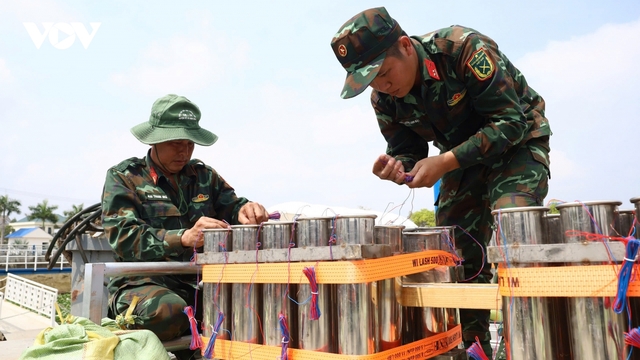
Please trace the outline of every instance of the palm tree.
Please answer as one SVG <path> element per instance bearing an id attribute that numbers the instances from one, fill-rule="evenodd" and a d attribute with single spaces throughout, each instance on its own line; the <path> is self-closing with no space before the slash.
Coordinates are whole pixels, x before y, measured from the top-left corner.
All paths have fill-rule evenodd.
<path id="1" fill-rule="evenodd" d="M 0 225 L 0 241 L 4 241 L 5 232 L 5 228 L 7 219 L 11 213 L 21 214 L 20 208 L 21 204 L 20 201 L 9 198 L 7 194 L 3 196 L 0 196 L 0 214 L 2 222 Z"/>
<path id="2" fill-rule="evenodd" d="M 40 203 L 35 206 L 29 206 L 29 210 L 32 210 L 31 214 L 27 215 L 28 220 L 36 220 L 34 219 L 42 220 L 42 229 L 45 229 L 45 221 L 48 220 L 54 224 L 58 223 L 58 216 L 52 212 L 58 208 L 57 204 L 49 206 L 47 198 L 42 203 Z"/>
<path id="3" fill-rule="evenodd" d="M 64 211 L 63 214 L 67 220 L 68 219 L 69 219 L 83 210 L 83 203 L 79 205 L 72 205 L 72 208 L 73 209 Z"/>

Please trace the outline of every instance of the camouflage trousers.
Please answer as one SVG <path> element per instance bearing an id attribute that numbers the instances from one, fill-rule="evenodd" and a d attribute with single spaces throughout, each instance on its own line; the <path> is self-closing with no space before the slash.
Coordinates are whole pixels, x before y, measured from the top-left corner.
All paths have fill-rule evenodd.
<path id="1" fill-rule="evenodd" d="M 170 288 L 151 283 L 139 285 L 128 286 L 118 290 L 113 296 L 109 309 L 109 317 L 114 318 L 118 315 L 126 313 L 135 295 L 139 298 L 138 302 L 133 312 L 139 322 L 128 328 L 135 329 L 148 329 L 155 333 L 161 341 L 167 341 L 181 336 L 190 334 L 189 320 L 184 311 L 185 306 L 195 306 L 195 289 L 186 283 Z M 197 309 L 195 313 L 199 328 L 202 318 L 202 292 L 198 293 Z M 179 359 L 192 357 L 194 351 L 186 350 L 172 353 Z"/>
<path id="2" fill-rule="evenodd" d="M 457 225 L 455 232 L 456 247 L 462 251 L 465 278 L 467 282 L 488 283 L 492 280 L 491 268 L 486 259 L 486 246 L 492 235 L 493 222 L 492 209 L 542 205 L 548 190 L 549 167 L 548 156 L 549 149 L 548 138 L 534 139 L 523 145 L 508 159 L 502 159 L 491 165 L 480 164 L 464 169 L 458 169 L 443 175 L 437 204 L 436 223 L 441 226 L 450 226 Z M 469 347 L 478 337 L 486 354 L 491 357 L 492 351 L 490 343 L 489 322 L 490 310 L 480 310 L 460 309 L 460 316 L 465 348 Z"/>

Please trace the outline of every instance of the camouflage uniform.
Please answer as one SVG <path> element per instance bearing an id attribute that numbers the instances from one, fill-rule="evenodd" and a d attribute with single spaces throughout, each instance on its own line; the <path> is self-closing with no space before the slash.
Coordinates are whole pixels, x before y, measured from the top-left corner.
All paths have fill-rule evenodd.
<path id="1" fill-rule="evenodd" d="M 238 224 L 238 211 L 249 200 L 236 196 L 233 188 L 212 168 L 195 159 L 191 160 L 177 175 L 179 190 L 175 191 L 168 178 L 152 163 L 149 152 L 145 159 L 135 158 L 128 159 L 108 170 L 102 196 L 103 226 L 117 261 L 133 262 L 156 261 L 174 261 L 189 262 L 193 254 L 193 249 L 181 247 L 181 237 L 185 230 L 192 227 L 200 217 L 205 216 L 227 221 L 231 224 Z M 181 335 L 189 330 L 188 317 L 182 312 L 185 306 L 195 304 L 196 275 L 167 275 L 149 277 L 141 276 L 119 277 L 111 279 L 109 286 L 110 295 L 109 312 L 111 317 L 125 312 L 134 296 L 138 296 L 140 300 L 134 312 L 142 322 L 134 327 L 150 329 L 162 340 L 168 340 Z M 199 306 L 202 299 L 197 299 Z"/>
<path id="2" fill-rule="evenodd" d="M 401 160 L 407 172 L 421 159 L 428 157 L 428 142 L 432 140 L 441 153 L 452 151 L 461 167 L 445 174 L 442 179 L 437 205 L 436 222 L 440 225 L 457 225 L 465 229 L 478 243 L 460 230 L 456 230 L 456 242 L 463 254 L 466 278 L 474 282 L 489 282 L 491 278 L 490 268 L 483 256 L 492 231 L 493 219 L 490 209 L 541 205 L 548 191 L 550 126 L 544 115 L 545 101 L 529 86 L 521 73 L 498 48 L 494 41 L 472 29 L 454 25 L 422 36 L 411 37 L 418 59 L 421 82 L 404 97 L 399 98 L 372 90 L 371 100 L 381 131 L 387 142 L 387 154 Z M 377 72 L 385 57 L 374 51 L 362 52 L 374 47 L 375 41 L 390 43 L 389 34 L 404 33 L 382 7 L 365 11 L 346 22 L 332 41 L 334 52 L 349 74 L 342 93 L 344 99 L 361 93 L 372 80 L 371 73 Z M 460 310 L 466 348 L 479 336 L 487 355 L 491 354 L 488 310 Z"/>

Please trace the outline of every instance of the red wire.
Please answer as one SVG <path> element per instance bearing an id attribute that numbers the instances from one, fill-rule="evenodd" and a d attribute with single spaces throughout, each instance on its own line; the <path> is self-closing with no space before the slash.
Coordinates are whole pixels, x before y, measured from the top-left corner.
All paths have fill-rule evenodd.
<path id="1" fill-rule="evenodd" d="M 282 342 L 281 355 L 280 360 L 288 360 L 288 348 L 290 341 L 290 332 L 287 324 L 287 320 L 284 314 L 280 312 L 279 317 L 279 322 L 282 334 Z"/>
<path id="2" fill-rule="evenodd" d="M 189 319 L 190 328 L 191 332 L 191 337 L 190 350 L 202 349 L 203 345 L 200 335 L 197 328 L 197 322 L 194 316 L 194 309 L 190 306 L 186 306 L 183 311 L 187 315 Z"/>
<path id="3" fill-rule="evenodd" d="M 633 328 L 627 333 L 626 331 L 624 334 L 624 341 L 626 345 L 630 345 L 636 347 L 636 348 L 640 348 L 640 328 Z"/>
<path id="4" fill-rule="evenodd" d="M 481 345 L 480 344 L 478 337 L 476 337 L 476 342 L 473 343 L 467 350 L 467 354 L 474 360 L 490 360 L 484 352 Z"/>
<path id="5" fill-rule="evenodd" d="M 309 281 L 312 297 L 311 295 L 310 318 L 312 320 L 318 320 L 321 315 L 318 303 L 318 285 L 316 280 L 315 267 L 305 267 L 303 270 L 304 275 L 306 276 Z"/>

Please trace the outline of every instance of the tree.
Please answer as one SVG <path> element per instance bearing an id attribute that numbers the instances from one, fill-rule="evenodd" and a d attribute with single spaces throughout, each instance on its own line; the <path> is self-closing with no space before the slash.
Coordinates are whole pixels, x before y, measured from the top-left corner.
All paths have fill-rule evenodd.
<path id="1" fill-rule="evenodd" d="M 67 220 L 79 213 L 83 210 L 83 203 L 79 205 L 72 205 L 72 208 L 73 209 L 64 211 L 63 214 Z"/>
<path id="2" fill-rule="evenodd" d="M 4 226 L 0 225 L 1 226 L 2 226 L 2 230 L 0 230 L 1 233 L 2 231 L 2 234 L 11 234 L 15 229 L 9 225 L 6 225 Z M 8 239 L 2 239 L 2 242 L 1 240 L 0 244 L 4 244 L 3 245 L 8 243 Z"/>
<path id="3" fill-rule="evenodd" d="M 29 206 L 29 210 L 32 210 L 31 214 L 27 215 L 28 220 L 42 220 L 42 229 L 46 228 L 45 227 L 45 221 L 49 221 L 56 225 L 58 220 L 58 216 L 54 212 L 59 207 L 56 205 L 49 205 L 47 198 L 40 203 L 35 206 Z"/>
<path id="4" fill-rule="evenodd" d="M 431 227 L 436 225 L 435 218 L 435 212 L 431 210 L 426 209 L 422 209 L 415 212 L 410 213 L 410 219 L 419 227 Z"/>
<path id="5" fill-rule="evenodd" d="M 4 240 L 5 232 L 5 226 L 8 225 L 6 220 L 10 215 L 12 213 L 21 214 L 20 208 L 21 204 L 20 201 L 9 198 L 7 194 L 3 196 L 0 196 L 0 219 L 2 222 L 0 225 L 1 230 L 0 231 L 0 240 Z"/>
<path id="6" fill-rule="evenodd" d="M 28 249 L 28 244 L 27 240 L 19 239 L 15 239 L 13 242 L 13 249 L 16 250 L 24 250 Z"/>

